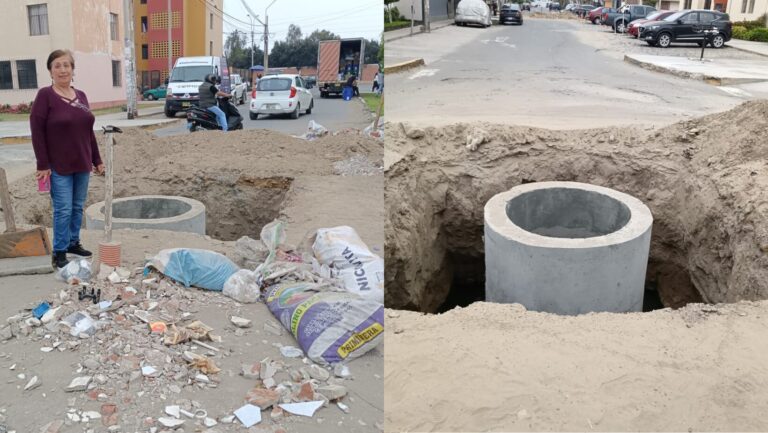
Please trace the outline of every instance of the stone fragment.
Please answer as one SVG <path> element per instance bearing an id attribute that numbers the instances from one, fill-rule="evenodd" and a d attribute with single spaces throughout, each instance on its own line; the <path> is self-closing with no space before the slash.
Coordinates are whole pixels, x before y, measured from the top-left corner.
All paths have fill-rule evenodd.
<path id="1" fill-rule="evenodd" d="M 207 384 L 212 382 L 211 381 L 209 377 L 207 375 L 203 374 L 197 374 L 194 379 L 195 379 L 196 382 Z"/>
<path id="2" fill-rule="evenodd" d="M 212 427 L 217 425 L 219 423 L 214 419 L 209 417 L 205 417 L 203 422 L 206 427 Z"/>
<path id="3" fill-rule="evenodd" d="M 324 368 L 316 364 L 309 365 L 309 373 L 312 378 L 319 381 L 327 381 L 330 377 L 330 372 Z"/>
<path id="4" fill-rule="evenodd" d="M 260 373 L 261 363 L 254 363 L 249 365 L 247 364 L 241 364 L 241 370 L 240 375 L 247 379 L 260 379 Z"/>
<path id="5" fill-rule="evenodd" d="M 339 385 L 325 385 L 317 387 L 316 391 L 324 396 L 329 400 L 333 401 L 343 397 L 348 393 L 346 387 Z"/>
<path id="6" fill-rule="evenodd" d="M 259 407 L 264 410 L 278 403 L 280 398 L 280 394 L 278 391 L 261 388 L 254 388 L 247 393 L 246 398 L 247 402 Z"/>
<path id="7" fill-rule="evenodd" d="M 230 415 L 221 418 L 218 420 L 224 424 L 230 424 L 234 422 L 235 417 L 234 415 Z"/>
<path id="8" fill-rule="evenodd" d="M 83 363 L 84 366 L 90 370 L 94 370 L 98 368 L 101 364 L 95 359 L 93 358 L 87 358 Z"/>
<path id="9" fill-rule="evenodd" d="M 347 365 L 339 363 L 334 365 L 334 375 L 337 377 L 343 378 L 347 378 L 351 377 L 351 373 L 349 368 Z"/>
<path id="10" fill-rule="evenodd" d="M 66 392 L 70 392 L 85 391 L 92 380 L 92 376 L 84 376 L 80 377 L 75 377 L 70 383 L 65 389 Z"/>
<path id="11" fill-rule="evenodd" d="M 42 380 L 37 376 L 33 376 L 24 387 L 24 391 L 26 391 L 34 389 L 42 385 Z"/>
<path id="12" fill-rule="evenodd" d="M 1 328 L 0 329 L 0 341 L 4 341 L 12 339 L 14 336 L 13 332 L 10 325 L 8 325 Z"/>
<path id="13" fill-rule="evenodd" d="M 261 380 L 273 377 L 277 371 L 277 369 L 273 363 L 267 359 L 262 361 L 261 360 L 260 372 L 260 376 Z"/>
<path id="14" fill-rule="evenodd" d="M 349 414 L 350 412 L 350 410 L 348 406 L 341 402 L 337 402 L 336 404 L 338 408 L 344 412 L 344 413 Z"/>
<path id="15" fill-rule="evenodd" d="M 161 425 L 167 428 L 173 429 L 177 429 L 185 423 L 185 420 L 165 417 L 161 417 L 157 420 Z"/>
<path id="16" fill-rule="evenodd" d="M 299 402 L 312 401 L 314 400 L 314 389 L 311 382 L 306 382 L 301 385 L 299 392 L 296 397 Z"/>
<path id="17" fill-rule="evenodd" d="M 114 414 L 117 410 L 117 406 L 114 404 L 103 404 L 101 407 L 100 412 L 102 416 L 108 416 Z"/>
<path id="18" fill-rule="evenodd" d="M 283 356 L 289 358 L 298 358 L 303 356 L 304 354 L 302 350 L 296 347 L 292 346 L 282 346 L 281 348 L 280 346 L 280 351 Z"/>
<path id="19" fill-rule="evenodd" d="M 239 328 L 248 328 L 252 326 L 252 322 L 251 320 L 236 316 L 232 316 L 230 319 L 232 324 Z"/>
<path id="20" fill-rule="evenodd" d="M 284 416 L 284 410 L 278 406 L 274 406 L 271 411 L 270 416 L 272 420 L 279 420 L 283 418 Z"/>
<path id="21" fill-rule="evenodd" d="M 180 418 L 180 406 L 176 405 L 165 406 L 165 413 L 175 418 Z"/>
<path id="22" fill-rule="evenodd" d="M 274 378 L 266 378 L 268 379 L 264 379 L 263 382 L 264 387 L 269 388 L 273 388 L 276 386 L 276 382 Z"/>

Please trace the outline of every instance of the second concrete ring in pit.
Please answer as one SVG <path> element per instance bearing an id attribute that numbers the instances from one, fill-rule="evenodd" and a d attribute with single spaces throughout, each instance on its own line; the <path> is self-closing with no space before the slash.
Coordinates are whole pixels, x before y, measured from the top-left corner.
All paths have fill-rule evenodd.
<path id="1" fill-rule="evenodd" d="M 634 197 L 608 188 L 576 182 L 540 182 L 520 185 L 491 197 L 484 209 L 485 233 L 486 301 L 503 303 L 520 303 L 530 310 L 572 315 L 590 312 L 630 312 L 642 310 L 645 280 L 653 218 L 647 206 Z"/>
<path id="2" fill-rule="evenodd" d="M 164 230 L 205 234 L 206 225 L 205 206 L 197 200 L 178 196 L 146 195 L 114 199 L 112 207 L 112 229 L 119 229 L 127 228 Z M 104 228 L 105 221 L 104 208 L 106 204 L 102 201 L 89 206 L 86 210 L 86 227 L 90 230 L 98 230 Z"/>

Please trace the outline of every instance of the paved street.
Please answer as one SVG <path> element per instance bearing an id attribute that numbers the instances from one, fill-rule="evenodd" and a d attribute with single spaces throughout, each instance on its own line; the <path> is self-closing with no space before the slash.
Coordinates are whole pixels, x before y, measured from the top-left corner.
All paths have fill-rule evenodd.
<path id="1" fill-rule="evenodd" d="M 310 119 L 334 132 L 345 128 L 352 128 L 363 129 L 370 124 L 372 120 L 361 100 L 356 98 L 351 101 L 344 101 L 341 97 L 321 98 L 317 89 L 313 89 L 314 107 L 310 115 L 302 114 L 299 119 L 291 119 L 287 116 L 260 116 L 258 120 L 250 120 L 248 112 L 248 102 L 238 107 L 244 119 L 244 129 L 269 129 L 293 135 L 299 135 L 305 133 Z M 180 122 L 172 126 L 156 130 L 155 134 L 159 136 L 179 135 L 188 133 L 185 123 Z M 179 119 L 182 119 L 182 115 L 178 114 Z"/>
<path id="2" fill-rule="evenodd" d="M 601 34 L 605 29 L 574 21 L 527 19 L 522 26 L 494 26 L 488 29 L 449 26 L 427 34 L 391 41 L 387 47 L 387 64 L 391 59 L 424 58 L 426 66 L 388 76 L 388 120 L 443 124 L 459 121 L 484 121 L 554 128 L 584 128 L 613 125 L 662 125 L 707 113 L 723 111 L 748 99 L 768 96 L 766 85 L 745 85 L 720 88 L 705 83 L 641 69 L 622 60 L 624 54 L 606 46 L 608 38 L 625 38 L 623 35 Z M 718 51 L 732 56 L 737 50 L 727 48 Z M 669 55 L 677 48 L 670 48 L 662 54 Z M 628 39 L 627 43 L 644 44 Z"/>

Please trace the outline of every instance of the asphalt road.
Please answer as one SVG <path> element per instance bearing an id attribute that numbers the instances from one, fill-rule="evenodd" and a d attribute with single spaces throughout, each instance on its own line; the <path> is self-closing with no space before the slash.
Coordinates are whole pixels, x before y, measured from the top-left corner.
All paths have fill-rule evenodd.
<path id="1" fill-rule="evenodd" d="M 300 135 L 306 132 L 309 121 L 313 120 L 331 131 L 335 131 L 347 128 L 365 129 L 373 120 L 361 99 L 355 98 L 350 101 L 344 101 L 341 97 L 321 98 L 317 89 L 313 89 L 314 107 L 311 114 L 303 114 L 297 119 L 291 119 L 287 116 L 259 116 L 259 120 L 249 120 L 248 102 L 237 107 L 244 119 L 244 129 L 269 129 L 293 135 Z M 155 134 L 159 136 L 167 136 L 185 134 L 189 134 L 184 123 L 179 123 L 169 127 L 155 130 Z M 178 114 L 179 119 L 183 118 L 182 114 Z"/>
<path id="2" fill-rule="evenodd" d="M 406 121 L 434 125 L 465 121 L 484 121 L 552 128 L 585 128 L 614 125 L 665 125 L 693 116 L 722 111 L 749 99 L 749 94 L 734 95 L 702 82 L 645 70 L 624 62 L 595 43 L 585 44 L 576 32 L 602 30 L 586 28 L 583 23 L 561 20 L 526 19 L 523 26 L 493 26 L 489 28 L 449 26 L 430 33 L 388 42 L 387 60 L 423 57 L 427 66 L 387 76 L 388 89 L 387 116 L 389 121 Z M 590 35 L 600 37 L 612 37 L 616 35 Z"/>

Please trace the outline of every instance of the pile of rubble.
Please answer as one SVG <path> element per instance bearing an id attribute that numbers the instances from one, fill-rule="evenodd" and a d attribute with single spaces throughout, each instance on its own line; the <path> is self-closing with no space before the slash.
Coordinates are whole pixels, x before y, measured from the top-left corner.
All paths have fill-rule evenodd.
<path id="1" fill-rule="evenodd" d="M 239 361 L 241 379 L 253 382 L 241 406 L 217 414 L 197 401 L 180 398 L 183 391 L 206 391 L 219 387 L 222 380 L 222 362 L 238 353 L 222 346 L 225 337 L 196 317 L 200 305 L 213 306 L 222 311 L 236 311 L 244 305 L 217 292 L 187 288 L 159 272 L 149 272 L 147 268 L 112 268 L 102 264 L 96 277 L 87 283 L 71 278 L 68 285 L 50 298 L 7 319 L 7 324 L 0 329 L 0 340 L 22 339 L 31 344 L 39 344 L 41 353 L 74 352 L 81 356 L 64 391 L 71 394 L 65 419 L 53 420 L 41 430 L 46 433 L 63 432 L 62 427 L 81 425 L 86 432 L 101 432 L 99 425 L 111 432 L 120 432 L 129 427 L 147 433 L 190 431 L 218 432 L 229 424 L 249 427 L 261 421 L 261 410 L 269 410 L 269 421 L 278 423 L 291 416 L 314 416 L 316 409 L 333 405 L 344 413 L 349 413 L 346 381 L 352 379 L 349 367 L 344 363 L 322 366 L 311 361 L 300 348 L 273 342 L 283 358 Z M 252 320 L 232 314 L 227 325 L 221 332 L 241 337 L 250 333 L 254 325 Z M 17 387 L 29 393 L 43 385 L 42 375 L 19 373 Z M 285 330 L 271 315 L 262 324 L 266 335 L 282 336 Z M 163 413 L 150 414 L 146 408 L 159 404 L 165 407 Z M 278 250 L 279 257 L 294 257 Z M 85 409 L 96 405 L 100 410 Z"/>

